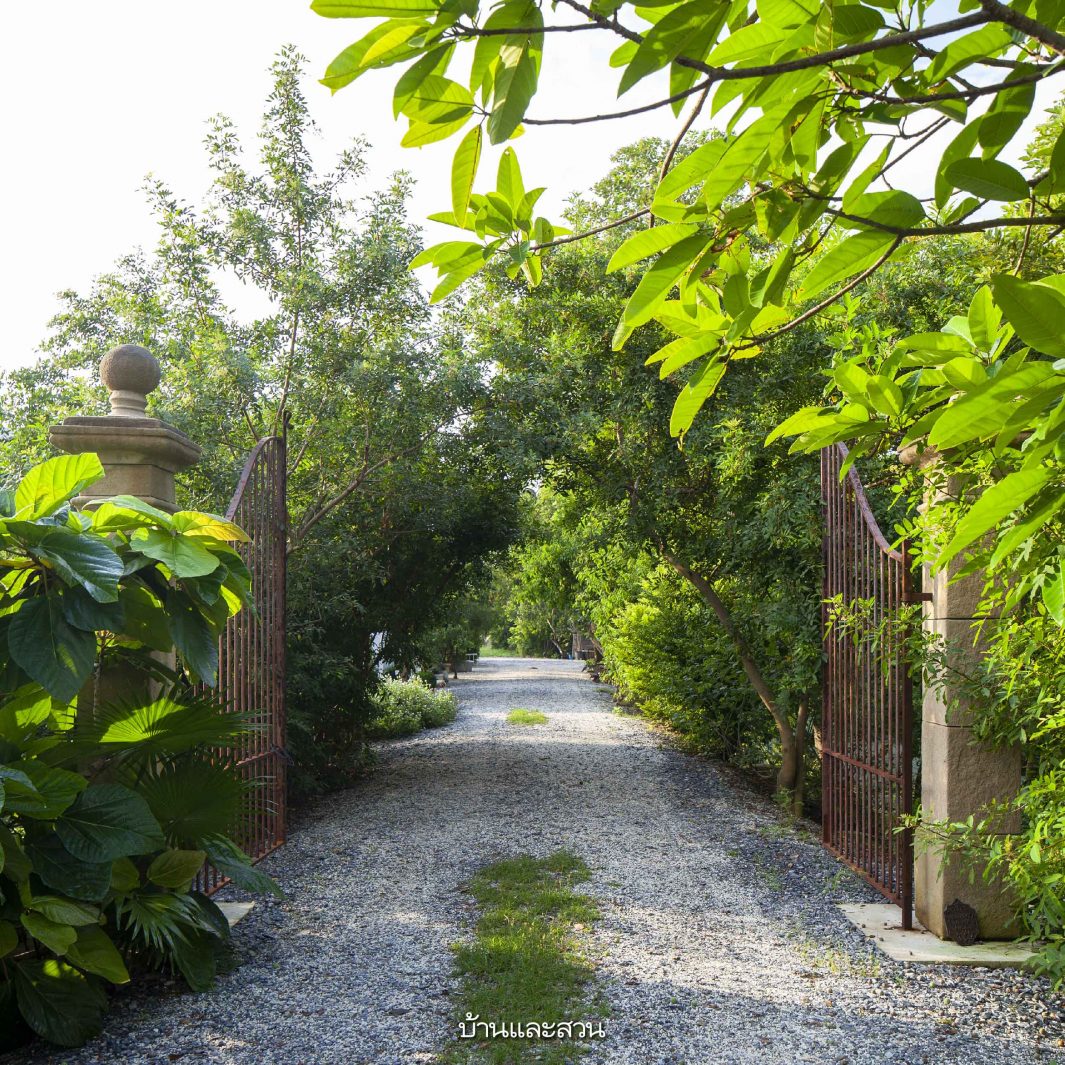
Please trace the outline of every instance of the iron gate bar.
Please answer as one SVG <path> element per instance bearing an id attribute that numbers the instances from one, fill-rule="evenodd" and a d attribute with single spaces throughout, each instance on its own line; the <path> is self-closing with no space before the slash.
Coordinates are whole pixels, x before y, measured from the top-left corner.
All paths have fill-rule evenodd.
<path id="1" fill-rule="evenodd" d="M 863 486 L 853 465 L 841 480 L 841 472 L 848 453 L 843 445 L 822 449 L 821 480 L 825 521 L 823 623 L 826 658 L 823 674 L 822 767 L 822 834 L 825 847 L 902 909 L 902 927 L 912 928 L 913 864 L 912 831 L 898 830 L 901 819 L 913 811 L 912 746 L 913 708 L 912 683 L 907 666 L 905 640 L 897 626 L 882 632 L 876 647 L 869 641 L 867 629 L 892 616 L 905 604 L 922 600 L 912 587 L 908 544 L 894 551 L 877 524 Z M 830 617 L 828 602 L 838 596 L 846 608 L 864 600 L 871 612 L 857 639 Z"/>
<path id="2" fill-rule="evenodd" d="M 257 727 L 223 752 L 250 786 L 245 813 L 234 832 L 235 839 L 253 861 L 258 861 L 285 843 L 286 798 L 285 707 L 286 639 L 287 491 L 287 417 L 281 434 L 260 440 L 248 457 L 225 516 L 249 533 L 250 542 L 237 545 L 251 575 L 254 610 L 244 609 L 229 619 L 219 643 L 218 687 L 213 694 L 226 709 L 248 715 Z M 198 887 L 210 895 L 229 881 L 209 865 L 199 876 Z"/>

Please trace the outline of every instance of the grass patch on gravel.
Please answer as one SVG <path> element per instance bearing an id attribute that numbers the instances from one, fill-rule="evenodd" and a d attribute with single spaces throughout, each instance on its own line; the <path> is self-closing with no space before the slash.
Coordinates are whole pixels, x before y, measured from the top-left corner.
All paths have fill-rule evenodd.
<path id="1" fill-rule="evenodd" d="M 515 1030 L 516 1025 L 594 1022 L 586 990 L 594 970 L 580 952 L 577 934 L 600 917 L 596 902 L 572 889 L 590 878 L 589 870 L 581 859 L 563 850 L 544 859 L 522 856 L 484 867 L 466 887 L 481 908 L 472 941 L 454 946 L 461 988 L 456 997 L 456 1027 L 471 1014 L 481 1022 Z M 473 1040 L 456 1039 L 439 1060 L 446 1063 L 560 1063 L 573 1061 L 584 1049 L 575 1040 L 537 1037 L 486 1038 L 481 1026 Z"/>
<path id="2" fill-rule="evenodd" d="M 511 710 L 507 716 L 506 720 L 508 724 L 522 726 L 531 726 L 543 724 L 548 721 L 548 716 L 540 711 L 524 708 L 516 708 Z"/>

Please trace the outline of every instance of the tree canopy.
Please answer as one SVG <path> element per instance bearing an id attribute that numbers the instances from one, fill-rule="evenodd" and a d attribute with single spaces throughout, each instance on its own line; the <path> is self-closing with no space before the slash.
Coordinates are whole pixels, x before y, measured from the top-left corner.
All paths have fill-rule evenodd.
<path id="1" fill-rule="evenodd" d="M 474 191 L 483 141 L 504 145 L 533 125 L 615 122 L 623 144 L 625 118 L 653 109 L 689 110 L 661 164 L 655 185 L 636 209 L 603 225 L 644 221 L 606 265 L 613 272 L 644 263 L 613 334 L 616 348 L 653 320 L 668 330 L 651 360 L 684 382 L 672 409 L 671 430 L 682 437 L 735 359 L 757 355 L 762 347 L 830 306 L 885 264 L 925 239 L 1017 228 L 1038 238 L 1065 226 L 1059 194 L 1065 191 L 1065 142 L 1059 134 L 1040 167 L 1007 162 L 1011 143 L 1035 105 L 1037 88 L 1061 83 L 1065 12 L 1046 0 L 927 2 L 814 3 L 801 0 L 668 1 L 634 5 L 617 0 L 559 0 L 549 11 L 534 0 L 509 0 L 489 6 L 473 0 L 314 0 L 311 7 L 324 17 L 383 19 L 333 61 L 322 81 L 335 92 L 371 70 L 405 64 L 392 95 L 395 113 L 408 121 L 403 143 L 412 147 L 463 134 L 454 156 L 450 209 L 432 217 L 456 227 L 464 236 L 427 249 L 414 263 L 434 266 L 441 278 L 432 297 L 441 300 L 496 257 L 534 286 L 542 276 L 544 251 L 579 238 L 535 213 L 541 189 L 525 190 L 514 148 L 503 151 L 493 190 Z M 663 87 L 657 102 L 607 113 L 541 116 L 534 108 L 544 50 L 586 33 L 612 41 L 619 97 L 650 78 Z M 683 158 L 678 150 L 685 134 L 705 113 L 725 130 Z M 901 163 L 916 151 L 934 178 L 930 189 Z M 465 60 L 463 81 L 447 76 Z"/>

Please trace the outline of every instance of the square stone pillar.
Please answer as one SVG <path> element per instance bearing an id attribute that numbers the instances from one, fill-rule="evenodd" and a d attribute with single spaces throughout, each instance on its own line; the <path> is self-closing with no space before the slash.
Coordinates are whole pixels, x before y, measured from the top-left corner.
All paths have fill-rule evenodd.
<path id="1" fill-rule="evenodd" d="M 105 476 L 74 501 L 78 506 L 85 506 L 114 495 L 132 495 L 164 511 L 176 511 L 175 474 L 199 461 L 201 449 L 186 435 L 163 421 L 145 416 L 146 396 L 160 384 L 159 364 L 146 349 L 133 345 L 124 345 L 110 351 L 101 362 L 100 377 L 111 394 L 111 414 L 104 417 L 71 417 L 50 429 L 49 440 L 57 449 L 70 453 L 96 452 L 104 466 Z"/>
<path id="2" fill-rule="evenodd" d="M 97 453 L 106 475 L 73 500 L 77 507 L 90 507 L 111 496 L 130 495 L 171 514 L 177 510 L 175 474 L 199 461 L 201 450 L 189 437 L 161 420 L 146 417 L 146 397 L 161 382 L 160 364 L 145 348 L 126 344 L 111 350 L 100 363 L 100 379 L 110 391 L 111 414 L 103 417 L 72 417 L 50 428 L 49 441 L 58 449 L 72 454 Z M 160 684 L 132 666 L 110 666 L 89 681 L 78 702 L 82 710 L 113 699 L 150 699 L 159 696 Z M 173 654 L 152 653 L 154 657 L 172 669 L 176 661 Z"/>
<path id="3" fill-rule="evenodd" d="M 971 814 L 978 820 L 987 814 L 990 803 L 1011 801 L 1021 786 L 1021 749 L 992 747 L 973 738 L 973 711 L 965 696 L 963 680 L 977 670 L 986 645 L 977 624 L 994 625 L 996 619 L 978 614 L 983 585 L 982 574 L 958 575 L 963 563 L 956 559 L 933 576 L 926 566 L 922 583 L 931 600 L 924 605 L 924 631 L 941 642 L 949 669 L 935 686 L 925 683 L 922 708 L 922 732 L 921 807 L 926 820 L 965 821 Z M 941 938 L 947 938 L 943 910 L 957 898 L 976 911 L 982 939 L 1005 939 L 1017 936 L 1014 899 L 1005 883 L 984 880 L 982 868 L 972 869 L 959 855 L 946 862 L 942 848 L 931 845 L 919 848 L 915 873 L 915 910 L 922 924 Z M 909 464 L 931 467 L 936 455 L 911 449 L 902 459 Z M 926 508 L 936 499 L 957 494 L 958 484 L 950 483 L 930 490 Z M 1002 835 L 1019 831 L 1019 814 L 1012 814 L 996 827 Z"/>

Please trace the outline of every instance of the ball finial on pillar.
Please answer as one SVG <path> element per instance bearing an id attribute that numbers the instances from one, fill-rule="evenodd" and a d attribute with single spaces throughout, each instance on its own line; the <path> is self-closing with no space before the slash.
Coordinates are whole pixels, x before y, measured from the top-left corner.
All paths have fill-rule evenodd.
<path id="1" fill-rule="evenodd" d="M 146 410 L 146 396 L 157 388 L 161 379 L 161 371 L 158 361 L 143 347 L 131 343 L 115 347 L 105 355 L 100 366 L 100 380 L 110 390 L 111 416 L 144 418 Z"/>

